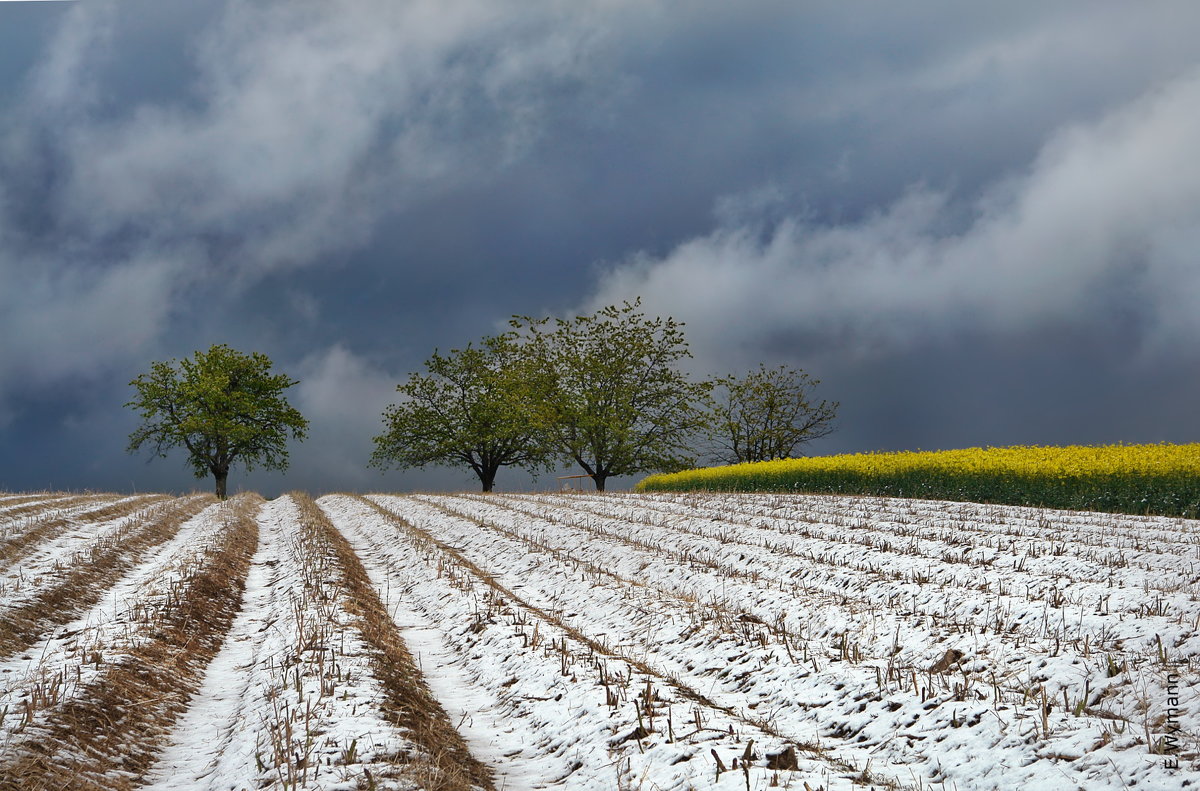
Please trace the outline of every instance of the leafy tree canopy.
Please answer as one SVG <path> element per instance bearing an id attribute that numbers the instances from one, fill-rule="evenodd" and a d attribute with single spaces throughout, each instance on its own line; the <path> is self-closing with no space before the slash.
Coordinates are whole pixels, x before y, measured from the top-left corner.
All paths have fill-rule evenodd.
<path id="1" fill-rule="evenodd" d="M 478 346 L 470 345 L 443 355 L 436 352 L 425 362 L 426 373 L 413 373 L 396 389 L 405 399 L 384 411 L 385 432 L 376 438 L 371 464 L 377 467 L 421 468 L 428 465 L 468 467 L 477 475 L 485 492 L 492 490 L 498 470 L 505 465 L 536 469 L 545 463 L 547 453 L 538 429 L 530 382 L 534 379 L 530 361 L 512 334 L 484 338 Z"/>
<path id="2" fill-rule="evenodd" d="M 782 366 L 771 368 L 760 365 L 758 370 L 741 377 L 729 376 L 718 379 L 708 406 L 709 416 L 706 423 L 716 458 L 725 463 L 753 462 L 791 457 L 800 445 L 831 433 L 839 404 L 825 400 L 815 401 L 811 392 L 819 382 L 802 371 Z"/>
<path id="3" fill-rule="evenodd" d="M 188 462 L 198 479 L 213 474 L 218 497 L 225 498 L 228 473 L 233 463 L 240 462 L 250 471 L 256 466 L 282 470 L 288 466 L 287 438 L 304 439 L 309 422 L 287 402 L 283 392 L 297 383 L 285 374 L 271 374 L 271 360 L 261 353 L 243 354 L 221 343 L 204 352 L 197 351 L 191 359 L 152 363 L 150 373 L 140 375 L 130 383 L 137 391 L 135 399 L 125 404 L 139 412 L 143 424 L 130 435 L 129 452 L 135 452 L 148 444 L 157 456 L 164 457 L 171 448 L 182 447 L 188 451 Z"/>
<path id="4" fill-rule="evenodd" d="M 577 464 L 592 477 L 600 491 L 609 476 L 682 469 L 694 464 L 689 441 L 701 421 L 699 405 L 708 385 L 691 382 L 676 366 L 689 355 L 681 324 L 670 318 L 649 318 L 639 311 L 640 300 L 566 320 L 515 318 L 511 324 L 526 341 L 536 362 L 533 382 L 540 423 L 547 442 L 565 462 Z"/>

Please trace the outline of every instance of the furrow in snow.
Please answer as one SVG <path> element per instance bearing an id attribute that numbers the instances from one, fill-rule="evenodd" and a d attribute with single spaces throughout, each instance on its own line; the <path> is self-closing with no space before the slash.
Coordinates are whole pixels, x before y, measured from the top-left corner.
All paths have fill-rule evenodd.
<path id="1" fill-rule="evenodd" d="M 591 633 L 624 635 L 623 651 L 635 653 L 731 707 L 742 706 L 768 711 L 782 734 L 816 739 L 861 762 L 873 753 L 876 768 L 904 777 L 952 780 L 962 788 L 1053 787 L 1062 769 L 1037 757 L 1048 750 L 1075 757 L 1071 775 L 1090 788 L 1121 787 L 1122 778 L 1167 778 L 1162 762 L 1145 761 L 1133 734 L 1111 730 L 1110 714 L 1079 717 L 1100 701 L 1131 718 L 1139 717 L 1146 692 L 1166 701 L 1167 667 L 1153 661 L 1153 653 L 1128 654 L 1113 674 L 1106 656 L 1086 654 L 1086 647 L 1048 644 L 1020 646 L 1008 635 L 957 634 L 917 623 L 893 633 L 900 624 L 884 602 L 839 616 L 829 601 L 788 597 L 765 581 L 723 580 L 719 569 L 655 562 L 649 549 L 615 542 L 562 523 L 541 522 L 477 498 L 375 498 L 440 536 L 520 595 Z M 686 596 L 653 594 L 657 578 L 679 590 L 720 592 L 720 599 L 751 610 L 773 601 L 786 608 L 804 639 L 790 646 L 772 642 L 766 624 L 715 619 Z M 422 506 L 419 500 L 456 504 L 480 518 L 474 523 Z M 977 774 L 980 741 L 985 741 L 995 759 L 981 778 Z M 1194 699 L 1193 671 L 1185 663 L 1175 668 Z M 1096 752 L 1090 748 L 1108 739 L 1121 750 Z M 1057 679 L 1036 701 L 1039 680 Z M 1192 630 L 1175 624 L 1173 634 L 1186 638 Z M 661 540 L 661 553 L 669 557 L 673 543 Z M 599 565 L 603 575 L 590 574 L 586 564 Z M 1030 768 L 1002 768 L 1009 759 Z M 1114 751 L 1122 769 L 1113 772 Z"/>
<path id="2" fill-rule="evenodd" d="M 69 621 L 100 599 L 104 591 L 132 569 L 156 546 L 171 538 L 183 523 L 196 514 L 213 499 L 205 494 L 151 504 L 125 517 L 98 523 L 100 527 L 89 536 L 58 548 L 51 559 L 39 554 L 39 564 L 13 580 L 0 580 L 0 594 L 4 595 L 0 608 L 0 657 L 6 657 L 24 648 L 50 630 Z"/>
<path id="3" fill-rule="evenodd" d="M 895 521 L 902 515 L 880 510 L 873 518 L 865 508 L 854 516 L 836 516 L 813 510 L 774 508 L 769 516 L 710 507 L 705 503 L 726 502 L 715 496 L 695 497 L 690 505 L 676 505 L 657 496 L 644 496 L 636 501 L 620 497 L 571 496 L 570 501 L 552 495 L 508 496 L 515 502 L 541 503 L 551 508 L 569 504 L 570 509 L 626 521 L 671 526 L 715 536 L 726 543 L 770 544 L 776 551 L 793 552 L 798 543 L 807 557 L 835 555 L 850 545 L 863 546 L 880 559 L 869 568 L 885 565 L 901 553 L 926 559 L 929 574 L 951 585 L 961 578 L 964 567 L 979 575 L 1004 575 L 1045 581 L 1060 588 L 1077 581 L 1108 581 L 1112 568 L 1132 568 L 1147 571 L 1138 578 L 1148 588 L 1166 592 L 1199 591 L 1196 569 L 1200 568 L 1200 521 L 1171 519 L 1171 530 L 1155 538 L 1150 530 L 1124 547 L 1109 534 L 1131 517 L 1112 514 L 1093 514 L 1098 532 L 1084 534 L 1059 528 L 1054 520 L 1067 511 L 1057 511 L 1020 535 L 979 532 L 980 522 L 938 520 L 941 524 L 924 521 Z"/>
<path id="4" fill-rule="evenodd" d="M 295 789 L 344 789 L 366 787 L 413 790 L 430 787 L 455 788 L 430 772 L 427 754 L 394 721 L 388 710 L 388 694 L 373 671 L 376 657 L 364 634 L 334 548 L 310 514 L 311 502 L 301 495 L 290 495 L 266 504 L 259 515 L 261 544 L 253 559 L 241 610 L 222 649 L 210 665 L 200 691 L 172 733 L 170 743 L 151 772 L 148 790 L 168 791 L 184 787 L 196 791 L 273 786 Z"/>
<path id="5" fill-rule="evenodd" d="M 16 734 L 40 722 L 47 712 L 68 701 L 103 671 L 106 663 L 117 659 L 144 638 L 142 631 L 147 615 L 173 597 L 172 587 L 220 537 L 225 528 L 222 513 L 226 506 L 212 505 L 183 524 L 173 538 L 161 544 L 142 560 L 142 564 L 104 593 L 100 600 L 86 612 L 21 652 L 0 662 L 0 738 L 6 743 L 17 740 Z"/>
<path id="6" fill-rule="evenodd" d="M 465 560 L 459 549 L 379 511 L 377 506 L 329 495 L 320 502 L 362 554 L 377 582 L 415 643 L 426 642 L 437 662 L 422 662 L 435 690 L 450 696 L 446 708 L 463 711 L 463 729 L 477 754 L 491 759 L 498 775 L 497 786 L 513 788 L 586 788 L 622 785 L 678 789 L 742 786 L 742 770 L 717 774 L 715 756 L 729 769 L 746 753 L 752 757 L 744 768 L 753 784 L 767 784 L 781 761 L 797 768 L 798 777 L 829 787 L 851 787 L 848 767 L 799 750 L 758 728 L 750 717 L 709 704 L 703 694 L 681 685 L 642 663 L 564 624 L 554 614 L 532 606 L 496 577 Z"/>
<path id="7" fill-rule="evenodd" d="M 71 543 L 79 538 L 86 540 L 105 524 L 132 513 L 145 504 L 167 499 L 168 495 L 137 495 L 115 499 L 111 496 L 104 496 L 103 505 L 96 506 L 93 500 L 82 506 L 77 506 L 40 515 L 37 519 L 28 523 L 23 529 L 5 537 L 0 543 L 0 571 L 6 570 L 16 563 L 25 561 L 28 556 L 42 548 L 47 541 Z M 51 547 L 48 551 L 53 554 L 55 549 Z"/>
<path id="8" fill-rule="evenodd" d="M 198 546 L 166 570 L 162 586 L 134 604 L 123 645 L 105 644 L 106 651 L 117 646 L 116 654 L 96 657 L 97 670 L 68 699 L 53 702 L 35 721 L 22 725 L 19 741 L 5 752 L 6 759 L 0 765 L 0 790 L 45 791 L 69 787 L 81 791 L 131 791 L 144 775 L 172 724 L 198 685 L 205 667 L 222 643 L 240 599 L 249 562 L 257 542 L 257 526 L 252 517 L 262 500 L 256 496 L 240 496 L 217 507 L 218 528 L 210 541 Z"/>
<path id="9" fill-rule="evenodd" d="M 582 498 L 608 507 L 627 506 L 659 509 L 691 517 L 710 515 L 732 523 L 744 518 L 773 523 L 802 522 L 837 528 L 848 527 L 891 534 L 902 534 L 915 529 L 926 535 L 970 536 L 973 543 L 988 541 L 1063 541 L 1082 546 L 1127 546 L 1140 543 L 1194 551 L 1197 541 L 1197 520 L 1170 517 L 1086 512 L 1004 505 L 892 498 L 822 495 L 742 494 L 735 497 L 712 493 L 663 494 L 615 494 L 607 495 L 583 494 Z"/>
<path id="10" fill-rule="evenodd" d="M 70 495 L 57 494 L 42 492 L 44 493 L 20 494 L 6 495 L 0 498 L 0 532 L 9 520 L 39 509 L 54 501 L 60 501 Z"/>
<path id="11" fill-rule="evenodd" d="M 18 535 L 30 526 L 36 524 L 45 517 L 55 513 L 86 508 L 90 504 L 105 500 L 114 501 L 119 495 L 106 494 L 74 495 L 59 493 L 47 493 L 10 501 L 0 512 L 0 542 L 6 541 Z"/>
<path id="12" fill-rule="evenodd" d="M 1036 574 L 992 569 L 989 565 L 951 564 L 919 554 L 890 553 L 825 541 L 816 546 L 802 539 L 788 539 L 789 551 L 738 539 L 736 526 L 707 523 L 698 529 L 683 518 L 653 523 L 597 515 L 556 504 L 552 506 L 501 500 L 524 514 L 573 526 L 685 564 L 704 565 L 723 579 L 742 579 L 759 591 L 770 587 L 832 597 L 861 609 L 885 601 L 923 618 L 932 618 L 967 630 L 1015 632 L 1030 640 L 1085 640 L 1098 646 L 1117 639 L 1144 643 L 1184 633 L 1177 615 L 1200 616 L 1195 596 L 1181 590 L 1155 596 L 1162 613 L 1147 612 L 1145 575 L 1137 570 L 1108 569 L 1101 580 L 1070 583 Z M 1113 632 L 1114 620 L 1136 615 L 1121 624 L 1117 633 Z M 1048 618 L 1050 606 L 1055 610 L 1053 622 Z M 1191 649 L 1200 652 L 1200 641 Z"/>

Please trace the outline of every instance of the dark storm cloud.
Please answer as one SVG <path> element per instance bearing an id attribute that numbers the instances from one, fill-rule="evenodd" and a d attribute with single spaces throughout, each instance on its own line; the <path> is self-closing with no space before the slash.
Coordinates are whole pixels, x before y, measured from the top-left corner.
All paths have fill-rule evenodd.
<path id="1" fill-rule="evenodd" d="M 1009 176 L 983 192 L 971 205 L 970 218 L 961 230 L 950 230 L 951 199 L 946 193 L 918 187 L 858 222 L 835 225 L 788 217 L 768 227 L 738 224 L 686 242 L 663 258 L 642 257 L 612 269 L 596 299 L 607 304 L 622 295 L 642 294 L 651 306 L 693 319 L 693 331 L 708 349 L 751 343 L 785 327 L 806 328 L 817 341 L 837 340 L 840 354 L 866 355 L 928 342 L 954 332 L 975 331 L 989 336 L 1080 326 L 1100 326 L 1124 315 L 1138 320 L 1130 328 L 1141 333 L 1140 353 L 1172 356 L 1200 336 L 1200 320 L 1194 307 L 1200 295 L 1200 272 L 1190 254 L 1200 236 L 1200 172 L 1191 143 L 1200 133 L 1200 72 L 1198 68 L 1091 123 L 1068 126 L 1054 135 L 1022 174 Z M 737 316 L 755 316 L 755 322 L 735 322 Z"/>
<path id="2" fill-rule="evenodd" d="M 261 486 L 466 485 L 468 479 L 434 474 L 380 478 L 362 467 L 394 383 L 436 347 L 457 346 L 498 327 L 510 313 L 565 311 L 643 294 L 649 307 L 688 319 L 698 369 L 741 368 L 762 359 L 810 365 L 854 419 L 839 436 L 850 447 L 1038 439 L 1037 388 L 1026 388 L 973 432 L 968 403 L 981 403 L 1027 361 L 1052 404 L 1081 391 L 1072 384 L 1125 370 L 1169 390 L 1168 359 L 1194 360 L 1196 177 L 1187 149 L 1196 132 L 1199 7 L 1189 2 L 1048 4 L 705 2 L 688 5 L 636 1 L 170 2 L 90 0 L 38 16 L 0 16 L 20 26 L 19 47 L 0 47 L 0 334 L 0 426 L 6 422 L 2 485 L 37 486 L 44 473 L 16 475 L 21 449 L 36 435 L 61 485 L 168 486 L 180 470 L 118 460 L 132 419 L 120 412 L 128 380 L 154 359 L 185 355 L 219 340 L 266 351 L 301 382 L 295 401 L 313 421 L 313 439 L 294 450 L 292 475 L 247 479 Z M 894 405 L 870 386 L 878 378 L 914 405 L 901 429 L 889 419 Z M 1163 433 L 1142 417 L 1125 419 L 1130 439 Z M 70 452 L 81 442 L 106 463 L 90 466 Z M 952 381 L 963 381 L 955 412 L 943 396 Z M 1103 416 L 1136 391 L 1116 388 Z M 1110 420 L 1096 440 L 1123 436 Z"/>
<path id="3" fill-rule="evenodd" d="M 487 3 L 228 3 L 213 23 L 186 36 L 187 63 L 175 94 L 162 96 L 159 44 L 145 35 L 146 19 L 119 4 L 99 1 L 76 5 L 62 21 L 26 84 L 23 98 L 10 106 L 3 145 L 4 213 L 2 220 L 5 336 L 23 341 L 5 344 L 0 360 L 0 403 L 11 405 L 16 391 L 55 385 L 76 376 L 102 378 L 152 354 L 189 348 L 258 328 L 230 310 L 266 278 L 333 264 L 339 256 L 362 247 L 380 218 L 458 184 L 478 180 L 527 150 L 536 138 L 543 103 L 562 90 L 581 100 L 588 95 L 586 61 L 592 35 L 586 19 L 549 4 L 529 14 Z M 277 317 L 285 322 L 312 317 L 303 284 L 296 284 L 294 306 Z M 164 18 L 171 39 L 182 37 L 178 18 Z M 323 338 L 328 355 L 339 349 L 336 339 Z M 311 354 L 288 348 L 296 364 Z"/>
<path id="4" fill-rule="evenodd" d="M 1068 125 L 1051 136 L 1026 168 L 985 188 L 964 213 L 947 193 L 919 187 L 857 222 L 833 224 L 802 218 L 736 223 L 687 241 L 663 257 L 640 256 L 612 269 L 592 302 L 599 304 L 641 294 L 650 309 L 686 319 L 703 367 L 737 366 L 764 350 L 817 369 L 844 391 L 846 434 L 827 446 L 855 447 L 1072 442 L 1193 440 L 1200 425 L 1191 402 L 1200 354 L 1200 270 L 1193 255 L 1200 238 L 1200 172 L 1191 143 L 1200 133 L 1200 69 L 1192 69 L 1093 121 Z"/>

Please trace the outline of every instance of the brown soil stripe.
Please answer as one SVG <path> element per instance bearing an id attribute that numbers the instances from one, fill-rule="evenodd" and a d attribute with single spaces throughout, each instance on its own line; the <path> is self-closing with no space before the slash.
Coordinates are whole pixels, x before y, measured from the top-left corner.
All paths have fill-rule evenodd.
<path id="1" fill-rule="evenodd" d="M 111 500 L 117 495 L 51 495 L 49 500 L 44 496 L 36 498 L 38 501 L 7 510 L 0 514 L 0 521 L 7 523 L 15 521 L 21 517 L 37 520 L 41 512 L 71 507 L 104 500 Z"/>
<path id="2" fill-rule="evenodd" d="M 605 567 L 593 563 L 567 549 L 553 546 L 498 524 L 475 517 L 468 513 L 439 502 L 421 500 L 422 504 L 435 508 L 451 516 L 478 525 L 481 529 L 494 531 L 529 548 L 531 552 L 546 554 L 561 562 L 571 564 L 598 576 L 608 577 L 622 586 L 647 589 L 662 597 L 673 599 L 689 607 L 703 606 L 707 610 L 719 613 L 728 622 L 746 621 L 747 616 L 774 635 L 795 639 L 780 623 L 767 621 L 764 617 L 749 610 L 734 609 L 714 600 L 701 602 L 699 598 L 649 580 L 640 580 L 627 578 Z M 523 513 L 493 500 L 485 501 L 510 510 L 516 513 Z M 537 517 L 554 524 L 567 524 L 563 522 L 556 522 L 549 517 Z"/>
<path id="3" fill-rule="evenodd" d="M 560 629 L 595 653 L 623 661 L 645 674 L 657 677 L 676 689 L 686 698 L 757 726 L 762 727 L 757 721 L 747 720 L 731 709 L 720 706 L 702 694 L 672 679 L 641 661 L 622 655 L 604 643 L 588 637 L 549 612 L 530 603 L 497 581 L 494 576 L 483 570 L 454 547 L 439 540 L 428 531 L 415 525 L 389 509 L 363 497 L 353 495 L 402 530 L 439 550 L 495 591 L 540 619 Z M 779 736 L 772 730 L 763 728 L 769 734 Z"/>
<path id="4" fill-rule="evenodd" d="M 151 503 L 168 499 L 169 495 L 158 494 L 140 496 L 94 509 L 71 514 L 64 514 L 45 519 L 19 535 L 0 543 L 0 569 L 6 568 L 36 548 L 38 544 L 47 539 L 54 533 L 76 522 L 88 522 L 107 521 L 124 516 Z"/>
<path id="5" fill-rule="evenodd" d="M 183 523 L 216 500 L 212 495 L 194 495 L 163 505 L 152 505 L 144 516 L 133 521 L 111 535 L 95 542 L 73 559 L 71 570 L 53 587 L 41 592 L 35 599 L 4 613 L 0 626 L 0 660 L 27 648 L 54 628 L 69 622 L 99 601 L 104 592 L 139 563 L 152 549 L 173 537 Z"/>
<path id="6" fill-rule="evenodd" d="M 302 529 L 318 531 L 335 553 L 353 614 L 360 619 L 363 638 L 373 649 L 373 670 L 388 694 L 388 712 L 413 741 L 426 752 L 434 770 L 420 787 L 442 791 L 466 791 L 474 787 L 495 789 L 489 769 L 474 757 L 444 710 L 429 690 L 419 669 L 353 549 L 320 508 L 306 495 L 293 492 L 292 496 L 301 508 Z"/>
<path id="7" fill-rule="evenodd" d="M 12 516 L 18 516 L 32 506 L 59 502 L 68 495 L 53 495 L 44 493 L 10 497 L 0 501 L 0 521 L 6 521 Z"/>
<path id="8" fill-rule="evenodd" d="M 359 495 L 351 495 L 374 510 L 403 532 L 440 551 L 492 589 L 539 619 L 559 629 L 594 653 L 621 661 L 636 669 L 643 674 L 657 678 L 660 684 L 674 688 L 681 696 L 759 729 L 770 735 L 788 742 L 809 754 L 829 763 L 840 771 L 858 771 L 857 768 L 826 752 L 820 745 L 794 738 L 780 732 L 769 719 L 754 717 L 745 712 L 718 704 L 677 677 L 661 672 L 645 662 L 619 652 L 602 642 L 589 637 L 570 626 L 553 614 L 526 601 L 467 558 L 457 549 L 439 540 L 430 533 L 384 507 Z M 895 783 L 863 769 L 860 776 L 864 782 L 875 783 L 885 787 L 895 787 Z"/>
<path id="9" fill-rule="evenodd" d="M 203 671 L 218 650 L 239 608 L 252 555 L 258 543 L 258 528 L 255 517 L 263 501 L 256 495 L 241 496 L 222 506 L 226 525 L 221 542 L 204 555 L 202 563 L 182 580 L 170 603 L 145 630 L 149 639 L 85 687 L 79 697 L 52 713 L 39 738 L 22 746 L 22 753 L 0 767 L 0 791 L 132 791 L 150 767 L 171 727 L 203 680 Z"/>

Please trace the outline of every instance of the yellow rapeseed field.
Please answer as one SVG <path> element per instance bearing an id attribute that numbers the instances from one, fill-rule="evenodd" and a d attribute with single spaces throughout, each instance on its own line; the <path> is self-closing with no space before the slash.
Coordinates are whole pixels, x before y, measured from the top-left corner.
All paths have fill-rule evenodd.
<path id="1" fill-rule="evenodd" d="M 1133 513 L 1155 513 L 1196 517 L 1200 504 L 1200 443 L 1048 447 L 1025 446 L 934 451 L 864 453 L 793 459 L 707 468 L 650 476 L 636 485 L 639 491 L 693 490 L 814 492 L 919 497 Z"/>

